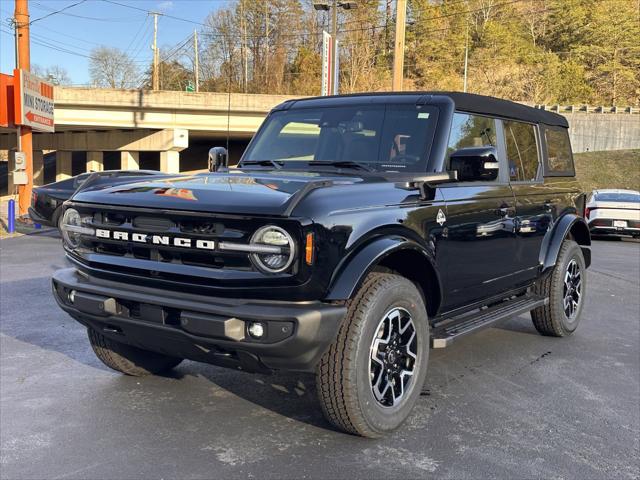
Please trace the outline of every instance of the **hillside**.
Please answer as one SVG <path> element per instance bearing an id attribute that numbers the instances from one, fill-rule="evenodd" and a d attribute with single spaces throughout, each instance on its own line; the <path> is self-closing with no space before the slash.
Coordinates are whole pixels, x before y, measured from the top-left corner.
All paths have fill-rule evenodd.
<path id="1" fill-rule="evenodd" d="M 640 150 L 626 150 L 623 151 L 587 152 L 574 155 L 577 177 L 585 192 L 598 188 L 626 188 L 640 191 Z"/>

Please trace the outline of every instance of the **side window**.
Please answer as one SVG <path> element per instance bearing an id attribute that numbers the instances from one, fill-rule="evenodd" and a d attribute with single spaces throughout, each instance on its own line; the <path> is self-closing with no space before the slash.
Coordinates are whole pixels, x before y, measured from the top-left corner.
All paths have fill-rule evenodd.
<path id="1" fill-rule="evenodd" d="M 555 174 L 562 174 L 573 175 L 574 169 L 569 136 L 567 129 L 555 129 L 545 128 L 545 137 L 547 148 L 548 165 L 547 166 L 548 173 Z"/>
<path id="2" fill-rule="evenodd" d="M 453 119 L 447 151 L 447 165 L 449 160 L 449 156 L 455 151 L 462 148 L 486 146 L 496 146 L 496 134 L 495 119 L 487 117 L 462 113 L 455 113 Z"/>
<path id="3" fill-rule="evenodd" d="M 509 168 L 509 176 L 511 181 L 533 181 L 537 179 L 539 167 L 539 157 L 535 129 L 534 125 L 519 122 L 509 121 L 504 121 L 504 131 L 506 143 L 506 150 Z"/>

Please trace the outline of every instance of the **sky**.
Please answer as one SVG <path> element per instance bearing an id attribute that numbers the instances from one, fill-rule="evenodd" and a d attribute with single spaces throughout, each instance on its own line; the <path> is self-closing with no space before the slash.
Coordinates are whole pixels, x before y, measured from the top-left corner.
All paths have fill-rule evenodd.
<path id="1" fill-rule="evenodd" d="M 141 68 L 147 68 L 152 58 L 153 17 L 145 11 L 154 11 L 166 14 L 158 19 L 158 47 L 175 45 L 193 34 L 194 29 L 199 29 L 209 13 L 228 4 L 229 0 L 112 0 L 124 6 L 117 5 L 104 0 L 29 0 L 29 10 L 31 22 L 31 63 L 44 68 L 53 65 L 60 65 L 66 69 L 74 85 L 89 84 L 89 56 L 92 49 L 102 45 L 119 48 L 129 53 Z M 10 23 L 14 12 L 14 0 L 0 0 L 0 72 L 11 73 L 15 67 L 15 57 L 13 28 Z M 44 18 L 40 18 L 79 2 L 83 3 Z M 178 17 L 183 20 L 169 17 Z"/>

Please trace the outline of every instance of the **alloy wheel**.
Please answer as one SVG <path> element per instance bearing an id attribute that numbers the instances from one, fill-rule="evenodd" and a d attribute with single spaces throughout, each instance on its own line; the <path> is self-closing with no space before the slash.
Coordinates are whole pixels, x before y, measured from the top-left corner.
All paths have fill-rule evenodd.
<path id="1" fill-rule="evenodd" d="M 384 407 L 393 407 L 401 403 L 406 393 L 409 389 L 416 369 L 418 355 L 418 340 L 415 325 L 411 315 L 406 309 L 395 307 L 386 313 L 380 322 L 370 348 L 370 383 L 374 396 L 380 405 Z"/>
<path id="2" fill-rule="evenodd" d="M 563 308 L 566 318 L 571 321 L 575 319 L 581 299 L 582 275 L 580 267 L 578 263 L 574 258 L 568 264 L 564 279 L 563 298 Z"/>

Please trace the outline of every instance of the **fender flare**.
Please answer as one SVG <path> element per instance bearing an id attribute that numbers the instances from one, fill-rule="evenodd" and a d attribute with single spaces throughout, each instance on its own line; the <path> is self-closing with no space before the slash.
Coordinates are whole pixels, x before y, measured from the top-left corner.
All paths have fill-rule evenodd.
<path id="1" fill-rule="evenodd" d="M 562 216 L 556 223 L 553 229 L 547 232 L 543 241 L 539 259 L 543 272 L 555 266 L 562 244 L 571 231 L 575 232 L 574 237 L 577 242 L 581 247 L 585 258 L 585 262 L 587 267 L 591 264 L 591 251 L 587 247 L 591 245 L 591 239 L 589 229 L 584 219 L 578 215 L 570 213 Z"/>
<path id="2" fill-rule="evenodd" d="M 330 283 L 329 292 L 325 298 L 326 301 L 341 301 L 348 300 L 358 289 L 369 272 L 386 257 L 397 252 L 411 250 L 421 254 L 430 265 L 435 274 L 439 289 L 441 293 L 440 280 L 432 257 L 426 249 L 418 243 L 405 237 L 397 235 L 390 235 L 375 239 L 347 257 L 335 270 Z"/>

